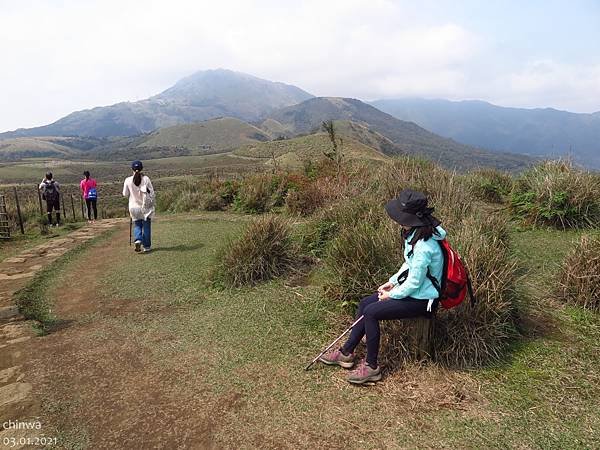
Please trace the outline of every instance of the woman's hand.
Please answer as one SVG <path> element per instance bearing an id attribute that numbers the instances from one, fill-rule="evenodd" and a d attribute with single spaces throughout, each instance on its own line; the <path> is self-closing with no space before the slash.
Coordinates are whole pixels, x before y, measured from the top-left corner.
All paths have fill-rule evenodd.
<path id="1" fill-rule="evenodd" d="M 388 282 L 382 285 L 378 288 L 378 292 L 380 293 L 390 291 L 394 286 L 394 284 L 388 281 Z"/>
<path id="2" fill-rule="evenodd" d="M 379 301 L 383 301 L 387 300 L 391 298 L 390 295 L 389 290 L 385 290 L 387 291 L 380 291 L 378 297 Z"/>

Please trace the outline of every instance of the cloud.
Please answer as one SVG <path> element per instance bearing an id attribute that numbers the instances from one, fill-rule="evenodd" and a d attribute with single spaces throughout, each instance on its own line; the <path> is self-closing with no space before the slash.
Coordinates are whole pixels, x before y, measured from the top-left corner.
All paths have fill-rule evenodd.
<path id="1" fill-rule="evenodd" d="M 546 103 L 558 108 L 573 109 L 592 111 L 600 109 L 598 103 L 600 96 L 600 65 L 584 65 L 566 64 L 551 60 L 537 60 L 529 63 L 519 71 L 509 74 L 507 78 L 508 84 L 506 91 L 509 95 L 499 101 L 517 106 L 521 105 Z"/>
<path id="2" fill-rule="evenodd" d="M 457 21 L 434 19 L 431 8 L 439 8 L 435 2 L 422 9 L 409 1 L 364 0 L 248 1 L 222 0 L 218 1 L 176 0 L 167 1 L 99 0 L 24 0 L 12 2 L 0 0 L 0 51 L 4 62 L 0 77 L 0 131 L 49 123 L 75 110 L 145 98 L 166 89 L 179 79 L 198 70 L 222 67 L 296 85 L 318 95 L 350 96 L 366 99 L 403 96 L 462 98 L 480 98 L 531 106 L 557 100 L 557 106 L 568 105 L 574 109 L 592 108 L 590 95 L 577 98 L 585 88 L 598 93 L 598 69 L 593 67 L 566 67 L 555 61 L 547 75 L 534 61 L 508 61 L 501 67 L 490 52 L 490 36 L 482 36 Z"/>

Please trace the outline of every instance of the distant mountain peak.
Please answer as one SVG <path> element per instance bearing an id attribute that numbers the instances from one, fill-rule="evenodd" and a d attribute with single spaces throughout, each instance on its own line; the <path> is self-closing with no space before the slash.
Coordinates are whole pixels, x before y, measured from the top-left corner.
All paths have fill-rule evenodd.
<path id="1" fill-rule="evenodd" d="M 35 128 L 19 130 L 0 134 L 0 139 L 30 136 L 89 136 L 93 137 L 130 136 L 150 132 L 160 128 L 182 124 L 198 122 L 214 118 L 227 116 L 250 122 L 256 122 L 262 120 L 274 110 L 296 104 L 313 97 L 312 95 L 295 86 L 263 79 L 247 74 L 220 68 L 198 71 L 180 80 L 171 87 L 150 98 L 135 102 L 122 102 L 109 106 L 74 112 L 52 124 Z"/>

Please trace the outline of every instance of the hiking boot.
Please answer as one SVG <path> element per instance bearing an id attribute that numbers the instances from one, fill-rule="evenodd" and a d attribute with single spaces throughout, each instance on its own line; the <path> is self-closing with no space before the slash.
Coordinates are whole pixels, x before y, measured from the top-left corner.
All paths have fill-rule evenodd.
<path id="1" fill-rule="evenodd" d="M 354 366 L 354 354 L 352 353 L 346 356 L 342 353 L 340 349 L 331 350 L 326 353 L 318 359 L 323 363 L 329 365 L 338 365 L 344 368 L 348 369 Z"/>
<path id="2" fill-rule="evenodd" d="M 143 253 L 147 253 L 151 252 L 151 248 L 149 247 L 147 248 L 143 248 Z"/>
<path id="3" fill-rule="evenodd" d="M 134 249 L 136 253 L 141 251 L 141 247 L 142 243 L 141 240 L 136 240 L 134 243 L 135 247 Z"/>
<path id="4" fill-rule="evenodd" d="M 362 361 L 356 369 L 349 373 L 347 379 L 350 383 L 357 384 L 362 384 L 368 382 L 375 382 L 381 380 L 382 377 L 380 368 L 378 367 L 375 369 L 371 368 L 367 363 L 363 362 Z"/>

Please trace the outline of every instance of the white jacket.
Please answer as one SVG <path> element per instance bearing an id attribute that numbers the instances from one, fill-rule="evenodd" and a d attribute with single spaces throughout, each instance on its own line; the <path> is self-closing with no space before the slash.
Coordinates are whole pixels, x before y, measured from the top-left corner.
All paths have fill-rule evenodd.
<path id="1" fill-rule="evenodd" d="M 140 186 L 136 186 L 133 181 L 133 175 L 125 179 L 123 189 L 123 196 L 128 197 L 129 199 L 129 211 L 130 215 L 133 220 L 144 220 L 154 217 L 155 209 L 153 205 L 150 209 L 144 209 L 144 196 L 148 193 L 154 194 L 154 189 L 150 180 L 149 177 L 144 175 L 140 184 Z"/>

